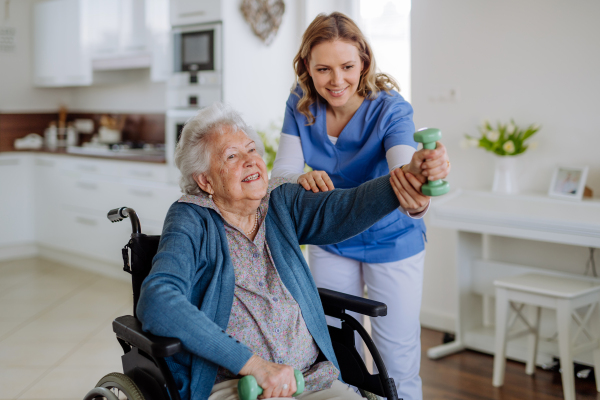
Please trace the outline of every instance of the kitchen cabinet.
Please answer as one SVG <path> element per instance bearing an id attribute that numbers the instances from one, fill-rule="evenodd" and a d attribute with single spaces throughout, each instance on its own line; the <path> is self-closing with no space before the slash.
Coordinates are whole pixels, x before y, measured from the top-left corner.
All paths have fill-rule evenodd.
<path id="1" fill-rule="evenodd" d="M 160 234 L 165 216 L 171 204 L 181 196 L 179 187 L 168 183 L 166 165 L 138 162 L 122 161 L 40 153 L 22 154 L 16 152 L 0 154 L 0 222 L 0 257 L 6 254 L 9 247 L 21 244 L 37 245 L 41 254 L 52 258 L 58 254 L 63 255 L 59 260 L 76 260 L 77 265 L 96 270 L 98 265 L 110 265 L 117 267 L 122 264 L 120 249 L 125 245 L 131 233 L 131 225 L 128 220 L 112 225 L 105 216 L 110 209 L 125 206 L 135 209 L 141 219 L 142 232 L 148 234 Z"/>
<path id="2" fill-rule="evenodd" d="M 221 0 L 172 0 L 170 10 L 170 21 L 172 26 L 178 26 L 211 22 L 216 22 L 221 20 Z"/>
<path id="3" fill-rule="evenodd" d="M 163 81 L 167 79 L 170 69 L 168 54 L 169 42 L 169 0 L 38 0 L 34 5 L 34 48 L 35 78 L 33 83 L 37 86 L 84 86 L 93 84 L 93 70 L 114 70 L 138 68 L 151 68 L 151 81 Z"/>
<path id="4" fill-rule="evenodd" d="M 34 66 L 34 85 L 46 87 L 83 86 L 92 84 L 92 70 L 86 47 L 84 27 L 84 4 L 79 0 L 50 0 L 33 3 L 33 23 L 34 31 L 33 38 Z"/>
<path id="5" fill-rule="evenodd" d="M 32 159 L 31 155 L 10 153 L 8 154 L 0 154 L 0 227 L 0 247 L 11 247 L 28 244 L 34 241 L 34 226 L 33 187 L 31 183 L 32 173 Z"/>
<path id="6" fill-rule="evenodd" d="M 36 161 L 35 186 L 45 192 L 51 188 L 54 193 L 47 196 L 35 196 L 38 200 L 36 217 L 38 237 L 41 244 L 109 262 L 119 261 L 119 248 L 123 246 L 131 232 L 129 221 L 119 224 L 110 224 L 105 215 L 110 209 L 125 206 L 134 208 L 140 216 L 143 232 L 149 234 L 160 234 L 163 221 L 171 204 L 181 196 L 179 186 L 167 184 L 166 166 L 146 163 L 106 160 L 98 160 L 90 158 L 49 155 L 38 156 Z M 56 234 L 59 226 L 61 233 Z"/>
<path id="7" fill-rule="evenodd" d="M 151 66 L 150 48 L 146 28 L 145 0 L 84 0 L 86 24 L 90 41 L 89 46 L 93 70 L 121 69 L 147 67 Z"/>

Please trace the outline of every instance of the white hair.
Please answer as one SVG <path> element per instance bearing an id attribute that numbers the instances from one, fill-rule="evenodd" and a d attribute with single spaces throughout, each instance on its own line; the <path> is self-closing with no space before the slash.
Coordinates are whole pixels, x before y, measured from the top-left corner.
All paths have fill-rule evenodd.
<path id="1" fill-rule="evenodd" d="M 184 194 L 197 195 L 202 191 L 194 179 L 195 176 L 208 172 L 210 168 L 211 152 L 209 137 L 214 134 L 224 134 L 242 131 L 256 144 L 256 148 L 260 155 L 264 156 L 264 146 L 261 139 L 255 131 L 243 121 L 240 114 L 227 104 L 216 102 L 210 106 L 202 109 L 193 117 L 186 122 L 175 150 L 175 164 L 181 173 L 180 188 Z"/>

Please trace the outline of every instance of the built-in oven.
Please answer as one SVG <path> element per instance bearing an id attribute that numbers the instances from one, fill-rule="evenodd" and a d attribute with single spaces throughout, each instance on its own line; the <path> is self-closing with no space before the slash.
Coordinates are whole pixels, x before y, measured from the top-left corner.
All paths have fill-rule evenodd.
<path id="1" fill-rule="evenodd" d="M 169 174 L 169 181 L 175 183 L 179 181 L 180 174 L 175 164 L 174 158 L 175 148 L 179 140 L 183 128 L 186 122 L 191 118 L 195 116 L 198 110 L 190 109 L 171 109 L 166 112 L 165 147 L 165 152 Z"/>
<path id="2" fill-rule="evenodd" d="M 167 85 L 167 108 L 202 108 L 222 99 L 222 54 L 221 23 L 211 23 L 176 27 L 172 27 L 173 71 Z"/>

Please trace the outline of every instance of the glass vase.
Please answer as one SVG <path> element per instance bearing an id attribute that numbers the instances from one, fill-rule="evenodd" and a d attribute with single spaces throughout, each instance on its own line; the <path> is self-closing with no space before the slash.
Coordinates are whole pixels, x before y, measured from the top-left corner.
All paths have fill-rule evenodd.
<path id="1" fill-rule="evenodd" d="M 502 194 L 515 194 L 519 193 L 517 178 L 517 158 L 513 156 L 495 156 L 495 167 L 492 192 Z"/>

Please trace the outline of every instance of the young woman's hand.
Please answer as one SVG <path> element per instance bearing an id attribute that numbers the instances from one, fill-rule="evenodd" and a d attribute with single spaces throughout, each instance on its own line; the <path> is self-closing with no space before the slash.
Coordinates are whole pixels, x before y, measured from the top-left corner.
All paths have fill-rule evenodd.
<path id="1" fill-rule="evenodd" d="M 422 149 L 414 153 L 410 163 L 404 167 L 404 172 L 409 172 L 415 176 L 424 184 L 428 179 L 433 180 L 444 179 L 450 173 L 450 162 L 444 145 L 440 142 L 436 142 L 437 146 L 435 150 Z"/>
<path id="2" fill-rule="evenodd" d="M 255 355 L 253 355 L 240 371 L 240 375 L 253 375 L 259 386 L 263 389 L 263 393 L 259 398 L 263 399 L 277 397 L 291 397 L 297 390 L 295 377 L 293 368 L 287 365 L 277 364 L 267 361 Z"/>
<path id="3" fill-rule="evenodd" d="M 405 172 L 400 168 L 396 168 L 390 174 L 390 181 L 393 189 L 403 209 L 412 214 L 420 213 L 426 209 L 430 201 L 430 197 L 423 195 L 421 191 L 422 182 L 409 172 Z"/>
<path id="4" fill-rule="evenodd" d="M 307 190 L 311 190 L 315 193 L 321 191 L 325 192 L 334 189 L 334 185 L 328 175 L 325 171 L 311 171 L 302 175 L 298 179 L 298 183 L 303 186 Z"/>

